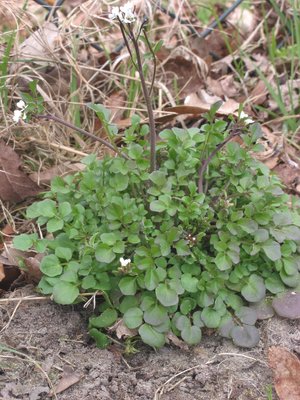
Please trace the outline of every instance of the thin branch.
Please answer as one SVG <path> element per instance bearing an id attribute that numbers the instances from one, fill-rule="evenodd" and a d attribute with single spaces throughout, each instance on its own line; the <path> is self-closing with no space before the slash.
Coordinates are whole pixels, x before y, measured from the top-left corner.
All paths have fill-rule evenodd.
<path id="1" fill-rule="evenodd" d="M 239 135 L 241 133 L 238 131 L 234 130 L 223 142 L 219 143 L 216 147 L 210 154 L 207 158 L 203 160 L 199 169 L 198 174 L 198 193 L 203 193 L 203 177 L 209 163 L 217 153 L 219 151 L 234 137 Z"/>
<path id="2" fill-rule="evenodd" d="M 138 70 L 140 77 L 143 92 L 145 99 L 147 109 L 148 113 L 150 133 L 150 172 L 156 171 L 156 132 L 155 123 L 151 101 L 150 97 L 143 72 L 143 68 L 138 43 L 130 27 L 129 29 L 133 45 L 135 49 L 137 62 Z"/>
<path id="3" fill-rule="evenodd" d="M 145 27 L 143 30 L 143 31 L 148 47 L 152 55 L 153 61 L 153 72 L 151 84 L 149 92 L 149 95 L 150 97 L 153 89 L 156 73 L 157 64 L 156 61 L 156 56 L 149 41 L 146 31 Z"/>
<path id="4" fill-rule="evenodd" d="M 74 130 L 96 141 L 98 141 L 108 148 L 115 152 L 120 156 L 121 156 L 126 159 L 129 159 L 124 153 L 120 152 L 118 148 L 107 141 L 106 140 L 99 137 L 72 124 L 54 115 L 50 114 L 45 114 L 47 115 L 36 115 L 36 118 L 40 119 L 51 120 L 58 122 L 58 123 Z"/>

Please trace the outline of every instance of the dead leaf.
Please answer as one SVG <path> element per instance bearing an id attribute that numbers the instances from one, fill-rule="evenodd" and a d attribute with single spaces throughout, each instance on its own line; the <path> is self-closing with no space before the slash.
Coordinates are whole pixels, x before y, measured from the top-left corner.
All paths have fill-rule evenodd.
<path id="1" fill-rule="evenodd" d="M 47 63 L 43 60 L 52 53 L 58 41 L 60 35 L 58 27 L 54 23 L 46 21 L 38 30 L 34 32 L 21 44 L 17 50 L 18 58 L 33 58 L 36 63 L 40 65 L 47 65 Z M 13 70 L 15 70 L 17 66 L 13 66 Z"/>
<path id="2" fill-rule="evenodd" d="M 260 105 L 264 103 L 266 101 L 267 97 L 268 91 L 264 82 L 260 80 L 254 88 L 250 94 L 250 97 L 249 102 L 251 102 L 253 104 Z"/>
<path id="3" fill-rule="evenodd" d="M 40 188 L 20 169 L 21 163 L 19 157 L 12 148 L 6 145 L 2 142 L 0 142 L 0 196 L 1 200 L 6 201 L 15 202 L 19 202 L 29 197 L 36 196 L 40 192 Z"/>
<path id="4" fill-rule="evenodd" d="M 189 349 L 188 345 L 176 336 L 175 334 L 170 331 L 171 332 L 168 332 L 166 336 L 168 340 L 172 343 L 177 347 L 183 350 L 187 351 Z"/>
<path id="5" fill-rule="evenodd" d="M 54 390 L 55 394 L 59 394 L 78 382 L 82 379 L 82 376 L 74 372 L 73 368 L 69 366 L 64 366 L 63 371 L 63 375 L 61 379 Z"/>
<path id="6" fill-rule="evenodd" d="M 26 281 L 30 282 L 37 283 L 39 282 L 42 276 L 42 274 L 40 270 L 40 264 L 41 258 L 44 256 L 41 254 L 39 254 L 34 257 L 29 257 L 24 259 L 25 264 L 27 268 L 24 272 L 26 277 Z"/>
<path id="7" fill-rule="evenodd" d="M 193 93 L 187 96 L 185 100 L 185 106 L 198 107 L 206 112 L 210 109 L 211 105 L 222 99 L 216 96 L 211 96 L 207 94 L 204 90 L 197 93 Z M 239 103 L 232 99 L 227 99 L 218 110 L 217 115 L 225 115 L 227 116 L 231 114 L 235 115 L 235 113 L 238 109 L 240 105 Z"/>
<path id="8" fill-rule="evenodd" d="M 287 349 L 283 347 L 272 346 L 270 347 L 268 357 L 270 366 L 273 370 L 274 374 L 274 383 L 277 394 L 280 400 L 300 400 L 300 386 L 299 382 L 300 372 L 300 362 L 298 358 Z"/>
<path id="9" fill-rule="evenodd" d="M 2 263 L 0 263 L 0 283 L 5 277 L 4 267 Z"/>
<path id="10" fill-rule="evenodd" d="M 136 329 L 129 329 L 124 323 L 123 319 L 120 319 L 112 326 L 109 329 L 108 328 L 109 332 L 114 332 L 119 340 L 120 339 L 124 338 L 123 339 L 128 337 L 132 337 L 136 336 L 138 332 L 137 331 Z"/>

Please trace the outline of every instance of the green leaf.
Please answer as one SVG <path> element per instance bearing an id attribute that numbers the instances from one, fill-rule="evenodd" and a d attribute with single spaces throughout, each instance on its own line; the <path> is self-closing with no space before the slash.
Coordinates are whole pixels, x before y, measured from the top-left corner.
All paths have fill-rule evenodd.
<path id="1" fill-rule="evenodd" d="M 62 229 L 64 225 L 64 221 L 61 219 L 55 218 L 51 218 L 47 223 L 46 227 L 48 232 L 51 233 L 55 232 Z"/>
<path id="2" fill-rule="evenodd" d="M 114 324 L 118 317 L 117 311 L 115 309 L 111 308 L 107 308 L 100 316 L 96 317 L 91 317 L 89 321 L 90 321 L 90 325 L 95 328 L 106 328 L 111 326 Z"/>
<path id="3" fill-rule="evenodd" d="M 164 211 L 168 208 L 167 207 L 161 200 L 153 200 L 150 204 L 150 210 L 155 212 L 159 212 L 159 213 Z"/>
<path id="4" fill-rule="evenodd" d="M 122 278 L 119 283 L 119 287 L 121 291 L 124 295 L 135 295 L 137 288 L 136 277 L 127 276 L 127 277 Z"/>
<path id="5" fill-rule="evenodd" d="M 95 341 L 98 348 L 102 349 L 106 348 L 109 344 L 110 342 L 108 338 L 105 334 L 94 328 L 93 328 L 89 330 L 89 334 Z"/>
<path id="6" fill-rule="evenodd" d="M 135 160 L 141 158 L 144 152 L 144 150 L 142 146 L 138 144 L 131 144 L 129 148 L 128 154 L 130 158 L 131 158 Z"/>
<path id="7" fill-rule="evenodd" d="M 266 289 L 270 291 L 271 293 L 276 294 L 284 291 L 285 289 L 285 287 L 281 280 L 278 276 L 274 275 L 275 276 L 268 277 L 265 281 L 265 283 Z"/>
<path id="8" fill-rule="evenodd" d="M 109 245 L 102 243 L 98 245 L 95 250 L 95 256 L 97 261 L 102 262 L 108 264 L 112 262 L 116 257 L 115 253 L 113 251 Z"/>
<path id="9" fill-rule="evenodd" d="M 245 219 L 240 220 L 238 224 L 244 231 L 250 234 L 256 232 L 258 228 L 258 224 L 253 220 L 244 218 Z"/>
<path id="10" fill-rule="evenodd" d="M 280 244 L 277 242 L 273 240 L 270 239 L 265 242 L 262 243 L 261 246 L 265 253 L 268 258 L 273 261 L 279 260 L 281 257 L 281 251 Z"/>
<path id="11" fill-rule="evenodd" d="M 72 208 L 70 204 L 71 203 L 65 202 L 61 202 L 58 207 L 59 213 L 62 218 L 64 218 L 72 213 Z"/>
<path id="12" fill-rule="evenodd" d="M 121 192 L 127 189 L 129 183 L 129 179 L 128 175 L 124 175 L 120 173 L 119 174 L 115 174 L 114 176 L 110 178 L 110 184 L 116 191 Z"/>
<path id="13" fill-rule="evenodd" d="M 258 343 L 260 338 L 258 329 L 256 327 L 249 325 L 244 325 L 242 326 L 236 326 L 231 329 L 230 334 L 233 340 L 234 344 L 238 345 L 237 346 L 249 348 L 255 347 Z"/>
<path id="14" fill-rule="evenodd" d="M 146 289 L 150 291 L 154 290 L 157 287 L 159 283 L 159 277 L 156 269 L 152 269 L 152 268 L 146 270 L 144 281 Z"/>
<path id="15" fill-rule="evenodd" d="M 63 269 L 57 256 L 53 255 L 48 255 L 43 258 L 40 265 L 40 269 L 42 273 L 50 277 L 54 277 L 62 274 Z"/>
<path id="16" fill-rule="evenodd" d="M 65 305 L 74 303 L 74 302 L 77 298 L 79 295 L 79 290 L 76 286 L 72 284 L 72 283 L 61 281 L 54 285 L 53 290 L 53 298 L 56 303 Z"/>
<path id="17" fill-rule="evenodd" d="M 144 343 L 145 343 L 155 348 L 158 348 L 162 347 L 165 343 L 165 335 L 156 331 L 153 327 L 147 324 L 143 324 L 139 329 L 139 333 Z"/>
<path id="18" fill-rule="evenodd" d="M 286 211 L 287 212 L 277 212 L 273 217 L 273 221 L 275 225 L 280 226 L 286 225 L 290 225 L 293 223 L 292 216 L 290 212 Z"/>
<path id="19" fill-rule="evenodd" d="M 130 329 L 135 329 L 141 325 L 143 321 L 143 313 L 141 309 L 136 307 L 135 308 L 131 308 L 127 310 L 124 314 L 123 319 L 126 326 Z"/>
<path id="20" fill-rule="evenodd" d="M 100 235 L 100 238 L 103 243 L 109 245 L 109 246 L 113 246 L 120 238 L 120 235 L 115 233 L 104 233 Z"/>
<path id="21" fill-rule="evenodd" d="M 230 269 L 232 265 L 232 261 L 230 257 L 224 253 L 219 253 L 214 260 L 217 267 L 220 271 L 224 271 Z"/>
<path id="22" fill-rule="evenodd" d="M 84 290 L 88 289 L 92 289 L 95 288 L 97 282 L 96 281 L 93 275 L 87 275 L 89 276 L 85 276 L 82 281 L 81 286 Z"/>
<path id="23" fill-rule="evenodd" d="M 178 303 L 178 295 L 175 290 L 170 288 L 167 284 L 159 284 L 155 291 L 157 299 L 159 300 L 162 305 L 167 307 L 170 306 L 177 305 Z"/>
<path id="24" fill-rule="evenodd" d="M 59 258 L 62 259 L 69 261 L 71 260 L 73 252 L 72 249 L 64 247 L 56 247 L 55 251 L 55 255 Z"/>
<path id="25" fill-rule="evenodd" d="M 15 248 L 22 251 L 26 251 L 30 249 L 33 245 L 35 240 L 37 240 L 37 235 L 35 234 L 23 234 L 16 236 L 13 240 L 13 244 L 14 248 Z"/>
<path id="26" fill-rule="evenodd" d="M 180 256 L 185 256 L 190 254 L 190 249 L 186 240 L 180 239 L 177 243 L 176 242 L 174 246 L 177 252 L 177 255 Z"/>
<path id="27" fill-rule="evenodd" d="M 248 301 L 251 302 L 256 302 L 260 301 L 265 297 L 266 291 L 263 278 L 255 274 L 253 274 L 248 278 L 248 283 L 244 286 L 243 287 L 241 291 L 242 296 Z"/>
<path id="28" fill-rule="evenodd" d="M 195 326 L 186 326 L 181 332 L 181 336 L 184 341 L 188 344 L 190 345 L 194 345 L 198 344 L 201 340 L 202 336 L 201 330 L 199 327 Z"/>
<path id="29" fill-rule="evenodd" d="M 168 318 L 168 316 L 167 312 L 165 308 L 158 304 L 154 304 L 154 305 L 148 308 L 144 313 L 144 321 L 149 324 L 152 325 L 156 326 L 161 324 L 165 321 L 164 320 Z"/>
<path id="30" fill-rule="evenodd" d="M 196 293 L 198 290 L 197 286 L 199 281 L 198 280 L 195 276 L 194 278 L 191 274 L 186 273 L 181 276 L 181 283 L 184 289 L 188 292 L 192 293 Z"/>
<path id="31" fill-rule="evenodd" d="M 244 324 L 250 325 L 254 325 L 256 323 L 257 319 L 257 313 L 255 309 L 248 307 L 243 306 L 235 313 L 236 317 L 238 317 L 240 321 Z"/>
<path id="32" fill-rule="evenodd" d="M 138 303 L 139 305 L 137 298 L 134 296 L 125 296 L 121 302 L 119 308 L 120 311 L 123 315 L 128 309 L 137 307 Z"/>
<path id="33" fill-rule="evenodd" d="M 56 202 L 50 199 L 45 199 L 37 204 L 39 211 L 39 215 L 51 218 L 55 216 L 57 212 L 56 206 Z"/>
<path id="34" fill-rule="evenodd" d="M 201 314 L 201 318 L 204 323 L 206 327 L 211 328 L 218 328 L 220 324 L 221 318 L 219 312 L 209 307 L 205 308 L 204 308 Z"/>
<path id="35" fill-rule="evenodd" d="M 149 179 L 156 185 L 161 187 L 165 185 L 167 180 L 166 179 L 166 174 L 164 172 L 160 171 L 154 171 L 149 175 Z"/>

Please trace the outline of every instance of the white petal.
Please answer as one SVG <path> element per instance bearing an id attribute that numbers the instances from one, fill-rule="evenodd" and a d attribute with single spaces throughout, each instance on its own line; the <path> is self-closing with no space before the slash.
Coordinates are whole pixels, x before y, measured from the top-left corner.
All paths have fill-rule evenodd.
<path id="1" fill-rule="evenodd" d="M 14 113 L 13 120 L 14 122 L 18 122 L 22 116 L 22 111 L 20 110 L 15 110 Z"/>
<path id="2" fill-rule="evenodd" d="M 27 106 L 26 105 L 24 101 L 22 100 L 20 100 L 16 105 L 18 108 L 23 109 Z"/>

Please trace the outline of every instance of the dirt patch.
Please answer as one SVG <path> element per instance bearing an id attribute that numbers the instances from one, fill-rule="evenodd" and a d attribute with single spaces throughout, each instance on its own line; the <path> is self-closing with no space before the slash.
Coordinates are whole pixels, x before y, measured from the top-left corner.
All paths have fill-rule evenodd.
<path id="1" fill-rule="evenodd" d="M 238 399 L 243 400 L 278 399 L 274 391 L 271 398 L 272 375 L 266 359 L 267 349 L 272 345 L 282 345 L 300 354 L 300 321 L 293 321 L 274 318 L 260 323 L 261 340 L 257 348 L 249 350 L 237 348 L 229 340 L 221 338 L 214 334 L 204 336 L 202 343 L 186 352 L 168 345 L 155 353 L 151 348 L 137 344 L 138 353 L 124 358 L 115 349 L 105 350 L 97 349 L 86 333 L 87 315 L 82 306 L 64 307 L 54 304 L 49 301 L 22 301 L 16 310 L 16 303 L 1 304 L 0 316 L 3 327 L 9 322 L 1 333 L 0 343 L 22 353 L 31 358 L 7 351 L 2 351 L 0 362 L 0 400 L 16 399 L 33 400 L 49 399 L 49 383 L 46 378 L 46 373 L 54 386 L 61 379 L 63 366 L 71 365 L 76 373 L 81 375 L 80 381 L 56 396 L 60 400 L 96 400 L 153 400 L 209 400 Z M 35 294 L 30 286 L 14 292 L 14 296 Z M 44 370 L 38 369 L 36 362 Z"/>

